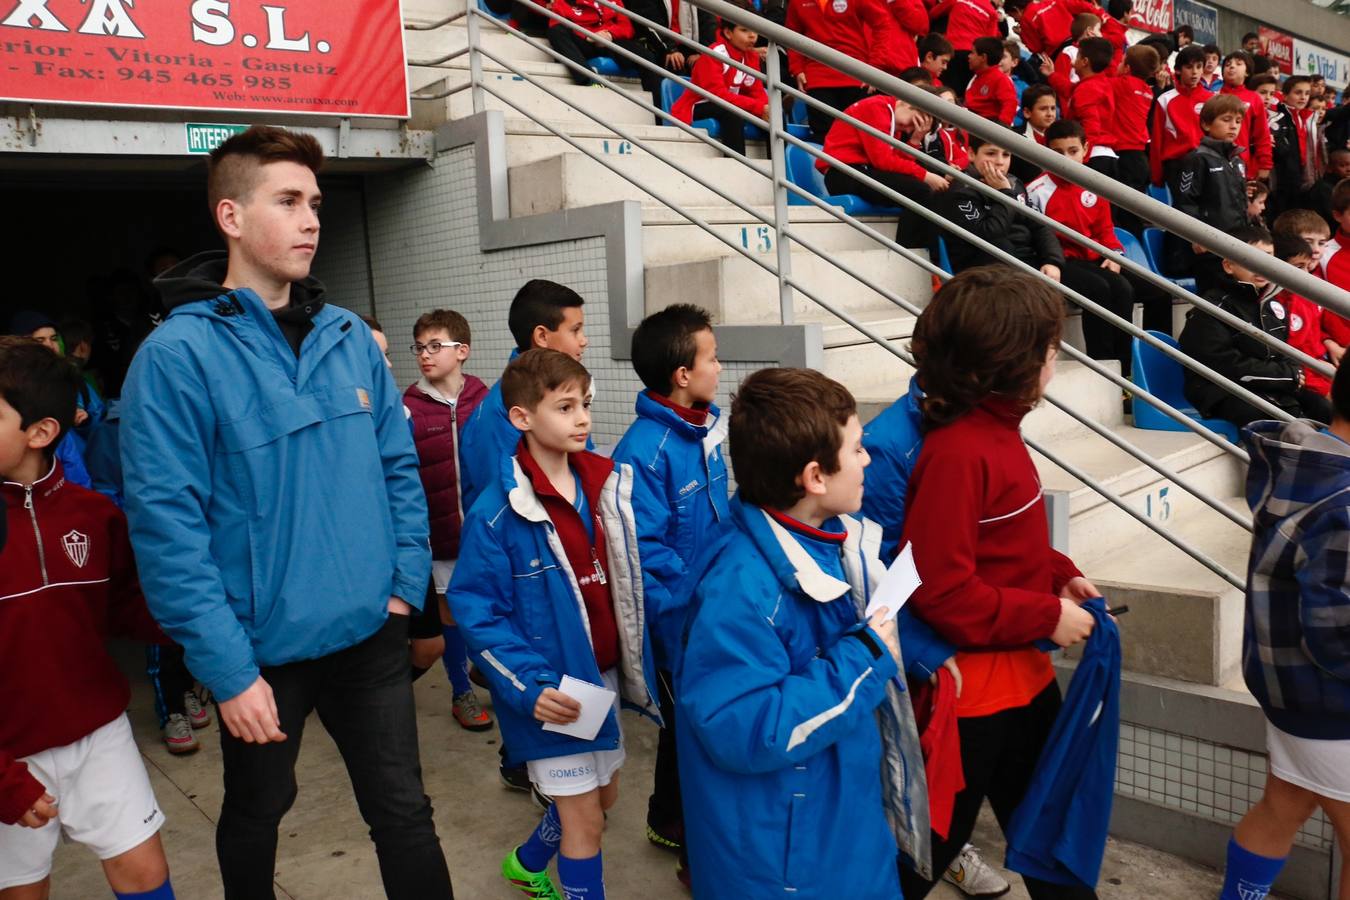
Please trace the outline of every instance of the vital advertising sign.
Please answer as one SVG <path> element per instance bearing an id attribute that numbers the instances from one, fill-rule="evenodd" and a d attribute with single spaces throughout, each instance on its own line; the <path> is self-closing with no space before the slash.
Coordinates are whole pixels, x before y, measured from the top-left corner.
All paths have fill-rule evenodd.
<path id="1" fill-rule="evenodd" d="M 347 116 L 405 117 L 409 116 L 400 0 L 97 0 L 0 0 L 0 100 L 52 103 L 323 114 Z"/>
<path id="2" fill-rule="evenodd" d="M 1321 74 L 1333 88 L 1344 89 L 1350 81 L 1350 57 L 1296 38 L 1293 43 L 1294 65 L 1294 73 L 1308 75 Z"/>
<path id="3" fill-rule="evenodd" d="M 1153 33 L 1163 33 L 1172 30 L 1173 4 L 1172 0 L 1136 0 L 1132 10 L 1126 21 L 1129 27 Z"/>

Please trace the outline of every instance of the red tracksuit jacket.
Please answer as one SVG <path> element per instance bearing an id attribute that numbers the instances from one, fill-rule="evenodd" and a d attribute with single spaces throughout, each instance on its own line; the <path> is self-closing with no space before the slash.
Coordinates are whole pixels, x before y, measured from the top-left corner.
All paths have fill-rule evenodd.
<path id="1" fill-rule="evenodd" d="M 732 47 L 722 39 L 710 46 L 707 52 L 700 55 L 691 72 L 691 78 L 694 84 L 755 115 L 761 115 L 770 102 L 763 82 L 728 64 L 723 60 L 730 58 L 758 71 L 760 67 L 758 54 L 752 50 L 746 54 Z M 694 91 L 686 89 L 672 106 L 671 113 L 687 124 L 692 122 L 694 105 L 706 98 Z"/>
<path id="2" fill-rule="evenodd" d="M 1077 44 L 1068 44 L 1054 59 L 1054 70 L 1047 78 L 1047 82 L 1054 88 L 1062 110 L 1068 105 L 1079 78 L 1073 67 L 1079 49 Z"/>
<path id="3" fill-rule="evenodd" d="M 1001 37 L 998 12 L 988 0 L 942 0 L 930 10 L 930 19 L 936 19 L 948 14 L 948 29 L 946 36 L 956 51 L 971 51 L 974 40 L 983 37 Z"/>
<path id="4" fill-rule="evenodd" d="M 1323 308 L 1301 296 L 1285 290 L 1275 298 L 1284 304 L 1287 310 L 1288 342 L 1297 349 L 1316 359 L 1326 359 L 1327 349 L 1323 342 L 1325 335 L 1322 326 Z M 1307 366 L 1303 366 L 1306 388 L 1324 396 L 1330 396 L 1331 378 Z"/>
<path id="5" fill-rule="evenodd" d="M 631 20 L 625 16 L 590 0 L 554 0 L 552 10 L 557 14 L 568 18 L 592 32 L 608 30 L 614 39 L 619 40 L 632 38 L 635 33 Z M 560 23 L 550 20 L 549 28 L 558 27 Z M 622 0 L 613 0 L 617 5 L 622 6 Z"/>
<path id="6" fill-rule="evenodd" d="M 852 57 L 894 74 L 901 70 L 897 48 L 900 42 L 891 14 L 879 0 L 788 0 L 786 27 Z M 807 74 L 807 89 L 834 87 L 858 87 L 860 82 L 798 52 L 789 50 L 788 56 L 790 75 Z"/>
<path id="7" fill-rule="evenodd" d="M 1016 89 L 1010 77 L 994 65 L 973 77 L 966 89 L 964 101 L 968 110 L 979 115 L 997 120 L 1005 125 L 1011 125 L 1018 112 L 1019 104 Z"/>
<path id="8" fill-rule="evenodd" d="M 1038 0 L 1028 5 L 1023 15 L 1019 31 L 1023 44 L 1033 53 L 1047 54 L 1053 52 L 1070 39 L 1072 22 L 1075 16 L 1084 12 L 1089 12 L 1105 19 L 1104 10 L 1087 0 Z"/>
<path id="9" fill-rule="evenodd" d="M 105 649 L 106 638 L 117 635 L 155 643 L 168 642 L 148 613 L 138 582 L 125 517 L 106 496 L 66 482 L 59 463 L 54 463 L 49 474 L 27 489 L 13 482 L 0 483 L 7 509 L 8 539 L 0 558 L 0 733 L 0 823 L 15 824 L 45 790 L 18 759 L 41 751 L 72 744 L 124 713 L 130 696 L 129 684 Z"/>
<path id="10" fill-rule="evenodd" d="M 1114 148 L 1118 151 L 1132 151 L 1146 149 L 1150 139 L 1148 117 L 1154 101 L 1153 89 L 1142 79 L 1127 72 L 1112 78 L 1115 141 Z"/>
<path id="11" fill-rule="evenodd" d="M 1214 95 L 1198 84 L 1188 91 L 1178 86 L 1165 92 L 1157 98 L 1157 107 L 1153 120 L 1150 153 L 1151 176 L 1154 185 L 1159 186 L 1163 184 L 1163 163 L 1181 158 L 1196 148 L 1204 135 L 1200 122 L 1199 113 L 1205 102 Z"/>
<path id="12" fill-rule="evenodd" d="M 1273 163 L 1273 143 L 1265 107 L 1261 96 L 1243 86 L 1231 87 L 1225 83 L 1220 89 L 1220 93 L 1236 96 L 1248 105 L 1241 128 L 1235 143 L 1246 148 L 1243 159 L 1250 178 L 1255 178 L 1259 171 L 1272 169 Z"/>
<path id="13" fill-rule="evenodd" d="M 1119 251 L 1123 248 L 1115 234 L 1109 202 L 1099 196 L 1047 172 L 1027 185 L 1028 203 L 1058 223 L 1065 225 L 1113 250 Z M 1060 242 L 1066 258 L 1093 261 L 1103 258 L 1099 253 L 1070 240 L 1057 232 L 1056 235 Z"/>
<path id="14" fill-rule="evenodd" d="M 1075 86 L 1065 113 L 1066 118 L 1075 119 L 1083 125 L 1091 151 L 1098 148 L 1115 149 L 1117 120 L 1114 107 L 1115 101 L 1114 83 L 1115 79 L 1106 72 L 1101 72 L 1083 79 Z"/>
<path id="15" fill-rule="evenodd" d="M 927 172 L 915 158 L 842 120 L 836 120 L 825 137 L 824 152 L 847 164 L 856 166 L 863 165 L 886 171 L 895 172 L 922 179 Z M 897 130 L 894 114 L 895 99 L 882 94 L 875 94 L 855 103 L 846 110 L 847 114 L 899 140 L 906 140 L 909 136 Z M 817 160 L 816 167 L 822 171 L 828 170 L 829 164 L 824 160 Z"/>
<path id="16" fill-rule="evenodd" d="M 897 35 L 895 51 L 897 56 L 897 64 L 901 70 L 920 65 L 917 49 L 917 39 L 928 34 L 930 27 L 930 22 L 928 12 L 922 0 L 887 0 L 888 8 L 896 26 Z"/>
<path id="17" fill-rule="evenodd" d="M 1318 269 L 1323 278 L 1340 288 L 1350 291 L 1350 234 L 1339 229 L 1334 238 L 1324 246 Z M 1322 323 L 1324 335 L 1343 347 L 1350 346 L 1350 321 L 1328 309 L 1323 309 Z"/>

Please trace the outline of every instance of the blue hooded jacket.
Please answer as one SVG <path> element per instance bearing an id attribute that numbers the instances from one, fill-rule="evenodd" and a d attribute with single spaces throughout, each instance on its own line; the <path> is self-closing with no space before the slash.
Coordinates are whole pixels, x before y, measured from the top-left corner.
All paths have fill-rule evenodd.
<path id="1" fill-rule="evenodd" d="M 678 603 L 674 601 L 687 567 L 701 549 L 714 541 L 729 527 L 727 470 L 720 446 L 726 435 L 726 422 L 715 405 L 709 405 L 707 424 L 698 427 L 682 418 L 677 412 L 643 391 L 636 396 L 636 418 L 612 453 L 614 461 L 631 465 L 634 475 L 633 501 L 643 568 L 648 621 L 658 669 L 671 672 L 684 628 L 687 597 Z"/>
<path id="2" fill-rule="evenodd" d="M 795 536 L 761 509 L 736 498 L 730 503 L 734 530 L 702 555 L 685 582 L 697 584 L 689 612 L 684 652 L 676 673 L 677 737 L 687 840 L 695 896 L 702 898 L 792 897 L 798 900 L 898 900 L 901 895 L 896 864 L 897 842 L 920 870 L 928 871 L 930 830 L 925 774 L 911 704 L 897 673 L 896 663 L 861 617 L 882 566 L 875 554 L 881 531 L 874 523 L 841 517 L 822 527 L 848 534 L 842 547 Z M 902 645 L 923 637 L 901 631 Z"/>
<path id="3" fill-rule="evenodd" d="M 55 458 L 61 462 L 66 480 L 81 487 L 92 488 L 91 478 L 85 463 L 82 442 L 76 432 L 70 432 L 61 437 L 57 444 L 55 451 Z"/>
<path id="4" fill-rule="evenodd" d="M 923 395 L 916 378 L 911 378 L 908 392 L 877 415 L 864 428 L 863 445 L 871 457 L 871 463 L 864 471 L 865 487 L 861 514 L 882 526 L 882 560 L 889 565 L 898 554 L 905 516 L 909 480 L 923 445 L 921 400 Z"/>
<path id="5" fill-rule="evenodd" d="M 222 701 L 234 697 L 258 679 L 260 667 L 322 657 L 364 641 L 384 624 L 391 595 L 421 609 L 430 573 L 427 512 L 413 443 L 393 377 L 368 329 L 353 313 L 322 303 L 322 286 L 312 278 L 292 285 L 292 305 L 310 310 L 312 326 L 296 356 L 272 313 L 252 290 L 221 288 L 228 261 L 223 253 L 205 253 L 184 261 L 157 280 L 170 311 L 167 321 L 148 336 L 135 357 L 123 389 L 121 443 L 126 505 L 141 581 L 151 611 L 169 635 L 185 648 L 189 669 Z"/>
<path id="6" fill-rule="evenodd" d="M 1119 733 L 1119 708 L 1121 653 L 1118 627 L 1106 612 L 1105 599 L 1095 597 L 1081 605 L 1095 618 L 1095 626 L 1077 666 L 1063 704 L 1043 748 L 1031 782 L 1006 831 L 1008 843 L 1005 864 L 1010 870 L 1057 884 L 1096 887 L 1108 834 L 1114 791 Z"/>
<path id="7" fill-rule="evenodd" d="M 1247 500 L 1254 513 L 1254 531 L 1249 563 L 1243 653 L 1244 680 L 1272 724 L 1290 734 L 1311 739 L 1350 740 L 1350 574 L 1350 445 L 1309 421 L 1257 421 L 1243 431 L 1243 442 L 1251 456 L 1247 482 Z"/>
<path id="8" fill-rule="evenodd" d="M 466 518 L 461 537 L 460 554 L 446 597 L 479 671 L 486 675 L 511 763 L 620 747 L 618 718 L 611 710 L 596 737 L 590 742 L 543 729 L 533 707 L 546 687 L 557 688 L 564 674 L 598 685 L 603 683 L 591 641 L 589 619 L 577 582 L 553 523 L 513 453 L 499 460 L 500 474 L 489 483 Z M 660 721 L 643 602 L 643 582 L 632 502 L 633 478 L 631 467 L 617 464 L 607 478 L 600 494 L 599 509 L 609 561 L 608 577 L 620 645 L 619 684 L 622 703 Z"/>

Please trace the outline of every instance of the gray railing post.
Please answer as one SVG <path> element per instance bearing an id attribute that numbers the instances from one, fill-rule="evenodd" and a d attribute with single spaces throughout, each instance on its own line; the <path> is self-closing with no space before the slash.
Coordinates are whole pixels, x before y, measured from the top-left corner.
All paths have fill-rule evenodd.
<path id="1" fill-rule="evenodd" d="M 787 325 L 794 323 L 794 302 L 793 289 L 789 281 L 791 274 L 791 247 L 785 233 L 789 223 L 789 211 L 785 161 L 786 145 L 782 136 L 783 120 L 783 105 L 780 87 L 781 70 L 778 44 L 770 42 L 767 48 L 766 64 L 769 111 L 768 133 L 774 191 L 774 222 L 777 257 L 777 273 L 782 324 Z"/>
<path id="2" fill-rule="evenodd" d="M 479 8 L 479 0 L 467 0 L 467 37 L 469 52 L 469 61 L 472 107 L 475 114 L 484 112 L 484 96 L 482 88 L 482 58 L 479 53 L 480 37 L 479 17 L 482 13 Z"/>

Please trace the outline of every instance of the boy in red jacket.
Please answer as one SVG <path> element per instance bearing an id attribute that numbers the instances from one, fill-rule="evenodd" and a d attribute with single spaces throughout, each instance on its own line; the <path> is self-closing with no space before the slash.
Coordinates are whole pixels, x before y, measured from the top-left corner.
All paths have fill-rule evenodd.
<path id="1" fill-rule="evenodd" d="M 938 32 L 930 32 L 917 42 L 916 46 L 921 66 L 928 71 L 935 86 L 947 84 L 945 73 L 953 57 L 954 50 L 951 44 L 944 35 Z"/>
<path id="2" fill-rule="evenodd" d="M 899 40 L 891 14 L 879 0 L 788 0 L 786 28 L 822 43 L 842 53 L 892 73 L 900 72 L 898 48 Z M 859 81 L 796 51 L 788 51 L 789 72 L 796 81 L 798 89 L 836 110 L 844 110 L 867 94 L 867 89 Z M 811 107 L 807 111 L 812 140 L 823 142 L 834 120 L 829 114 Z"/>
<path id="3" fill-rule="evenodd" d="M 439 308 L 419 317 L 414 324 L 411 350 L 422 376 L 404 392 L 403 403 L 411 424 L 419 462 L 419 476 L 427 498 L 432 556 L 432 582 L 424 610 L 409 621 L 413 639 L 413 675 L 418 678 L 441 656 L 452 687 L 452 714 L 460 726 L 471 731 L 485 731 L 493 726 L 492 717 L 481 707 L 469 678 L 467 648 L 450 613 L 445 596 L 459 551 L 460 534 L 464 520 L 459 455 L 464 425 L 489 391 L 483 381 L 462 371 L 470 353 L 470 325 L 460 313 Z"/>
<path id="4" fill-rule="evenodd" d="M 1248 177 L 1263 180 L 1268 180 L 1273 163 L 1271 135 L 1264 101 L 1258 94 L 1245 86 L 1246 80 L 1252 71 L 1253 63 L 1249 54 L 1240 50 L 1229 54 L 1222 62 L 1222 82 L 1221 93 L 1234 95 L 1248 105 L 1236 143 L 1245 149 L 1243 156 Z"/>
<path id="5" fill-rule="evenodd" d="M 554 0 L 551 8 L 553 12 L 568 19 L 569 25 L 551 19 L 546 36 L 555 51 L 585 69 L 589 69 L 588 59 L 607 55 L 626 67 L 630 64 L 628 60 L 610 51 L 609 45 L 621 47 L 657 65 L 662 62 L 646 42 L 638 40 L 632 21 L 625 15 L 591 0 Z M 660 96 L 662 76 L 642 66 L 637 66 L 643 87 L 656 99 Z M 586 74 L 569 68 L 569 73 L 575 83 L 589 86 L 594 81 Z M 616 5 L 623 7 L 623 0 L 613 0 Z"/>
<path id="6" fill-rule="evenodd" d="M 1055 89 L 1062 103 L 1066 106 L 1069 102 L 1074 88 L 1081 77 L 1074 65 L 1078 55 L 1081 42 L 1088 38 L 1101 37 L 1101 17 L 1093 13 L 1081 13 L 1073 18 L 1071 29 L 1071 42 L 1060 47 L 1056 51 L 1051 68 L 1047 69 L 1043 64 L 1041 72 Z"/>
<path id="7" fill-rule="evenodd" d="M 1114 106 L 1115 100 L 1114 79 L 1108 70 L 1115 50 L 1108 40 L 1100 37 L 1088 37 L 1081 40 L 1073 68 L 1079 79 L 1073 90 L 1065 117 L 1080 122 L 1085 133 L 1088 152 L 1087 165 L 1105 175 L 1116 177 L 1116 165 L 1117 119 Z"/>
<path id="8" fill-rule="evenodd" d="M 962 97 L 975 70 L 970 60 L 976 40 L 985 37 L 999 39 L 1001 44 L 1001 34 L 999 26 L 999 10 L 1003 4 L 1003 0 L 940 0 L 929 12 L 931 21 L 936 21 L 944 16 L 949 17 L 945 34 L 954 49 L 952 59 L 948 68 L 948 76 L 944 81 L 954 87 Z M 992 59 L 991 65 L 997 67 L 1002 49 Z"/>
<path id="9" fill-rule="evenodd" d="M 1321 323 L 1324 309 L 1306 298 L 1285 288 L 1275 297 L 1286 308 L 1288 327 L 1288 342 L 1297 349 L 1316 359 L 1328 359 L 1332 343 L 1326 338 Z M 1274 231 L 1273 236 L 1274 254 L 1278 259 L 1308 271 L 1313 271 L 1315 267 L 1313 250 L 1307 241 L 1293 231 Z M 1302 367 L 1305 389 L 1330 397 L 1331 378 L 1307 365 Z"/>
<path id="10" fill-rule="evenodd" d="M 1114 231 L 1110 203 L 1104 199 L 1052 173 L 1046 173 L 1028 185 L 1028 203 L 1057 222 L 1113 250 L 1122 252 L 1122 246 Z M 1134 299 L 1132 284 L 1121 273 L 1120 265 L 1092 250 L 1057 233 L 1065 257 L 1064 280 L 1081 293 L 1127 320 L 1132 318 Z M 1122 374 L 1129 376 L 1131 337 L 1123 330 L 1084 310 L 1082 322 L 1087 353 L 1097 360 L 1120 360 Z M 1075 162 L 1083 163 L 1088 144 L 1082 125 L 1074 120 L 1063 120 L 1052 124 L 1046 133 L 1046 144 L 1049 149 Z"/>
<path id="11" fill-rule="evenodd" d="M 825 153 L 922 205 L 928 205 L 935 191 L 946 190 L 948 179 L 927 169 L 912 155 L 842 120 L 836 120 L 827 135 L 822 149 Z M 932 127 L 932 117 L 903 101 L 881 94 L 876 94 L 854 103 L 845 113 L 918 149 Z M 831 168 L 823 158 L 815 166 L 824 173 L 826 188 L 833 194 L 855 194 L 879 206 L 894 206 L 895 202 L 843 170 Z M 898 220 L 896 242 L 908 247 L 927 247 L 929 233 L 924 219 L 907 209 Z"/>
<path id="12" fill-rule="evenodd" d="M 1159 186 L 1174 180 L 1174 173 L 1180 166 L 1183 158 L 1197 147 L 1204 135 L 1200 121 L 1200 110 L 1213 95 L 1200 84 L 1204 65 L 1204 48 L 1193 44 L 1182 49 L 1176 56 L 1174 87 L 1158 96 L 1153 116 L 1150 164 L 1152 184 Z"/>
<path id="13" fill-rule="evenodd" d="M 1147 149 L 1149 145 L 1149 114 L 1154 102 L 1154 93 L 1148 82 L 1155 77 L 1161 62 L 1157 49 L 1147 45 L 1134 45 L 1125 52 L 1122 70 L 1112 81 L 1116 156 L 1116 180 L 1140 193 L 1146 191 L 1150 178 L 1150 169 Z M 1125 210 L 1116 208 L 1115 223 L 1139 236 L 1144 226 L 1142 220 Z"/>
<path id="14" fill-rule="evenodd" d="M 716 40 L 698 57 L 691 74 L 693 83 L 741 109 L 767 120 L 769 99 L 763 82 L 726 62 L 729 58 L 759 71 L 759 56 L 755 49 L 759 35 L 752 29 L 721 19 Z M 709 117 L 719 122 L 719 139 L 728 149 L 741 154 L 745 153 L 744 119 L 708 100 L 687 88 L 675 102 L 670 112 L 686 124 Z"/>
<path id="15" fill-rule="evenodd" d="M 1318 269 L 1323 278 L 1340 288 L 1350 291 L 1350 179 L 1345 179 L 1337 185 L 1332 194 L 1331 211 L 1338 228 L 1334 237 L 1324 245 Z M 1350 346 L 1350 321 L 1326 308 L 1323 317 L 1323 326 L 1326 336 L 1337 343 L 1343 354 L 1345 346 Z M 1330 347 L 1333 363 L 1339 364 L 1340 356 Z"/>
<path id="16" fill-rule="evenodd" d="M 1010 127 L 1018 111 L 1018 99 L 1016 89 L 1011 79 L 999 66 L 1004 54 L 1004 46 L 1001 39 L 994 37 L 982 37 L 975 40 L 969 56 L 969 67 L 974 74 L 965 90 L 964 101 L 968 110 L 979 115 L 999 122 Z"/>
<path id="17" fill-rule="evenodd" d="M 32 340 L 0 336 L 0 490 L 7 506 L 9 540 L 0 557 L 0 720 L 0 895 L 14 889 L 24 897 L 48 897 L 52 856 L 62 836 L 89 846 L 99 857 L 115 896 L 170 900 L 174 896 L 159 834 L 163 819 L 125 713 L 131 690 L 103 644 L 111 634 L 160 643 L 166 639 L 149 615 L 137 581 L 125 518 L 109 498 L 67 482 L 52 452 L 72 426 L 81 377 L 70 365 Z"/>

